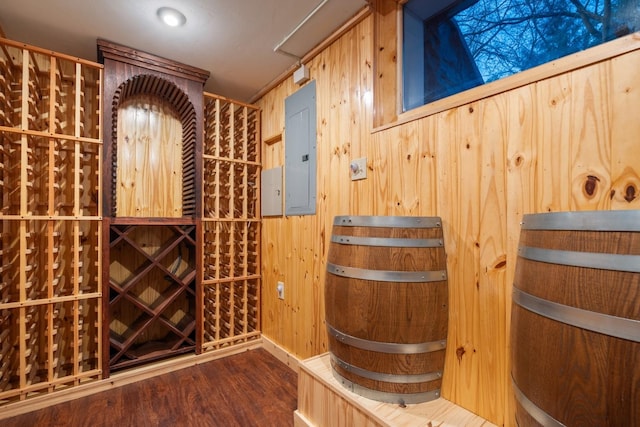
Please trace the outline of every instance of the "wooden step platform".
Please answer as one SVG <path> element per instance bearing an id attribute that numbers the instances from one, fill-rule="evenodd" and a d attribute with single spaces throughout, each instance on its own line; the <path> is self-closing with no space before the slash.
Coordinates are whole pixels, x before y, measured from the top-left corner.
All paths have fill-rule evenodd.
<path id="1" fill-rule="evenodd" d="M 472 413 L 442 398 L 429 402 L 401 407 L 396 404 L 388 404 L 368 399 L 353 393 L 342 386 L 332 375 L 329 354 L 326 353 L 301 362 L 299 372 L 298 395 L 298 408 L 294 415 L 294 427 L 328 426 L 343 427 L 368 426 L 440 426 L 490 427 L 495 425 Z"/>

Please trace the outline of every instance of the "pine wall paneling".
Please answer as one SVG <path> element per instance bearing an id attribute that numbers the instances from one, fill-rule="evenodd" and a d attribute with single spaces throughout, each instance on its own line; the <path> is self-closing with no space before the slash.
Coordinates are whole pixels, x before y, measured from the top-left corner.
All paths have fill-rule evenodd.
<path id="1" fill-rule="evenodd" d="M 183 171 L 182 158 L 183 148 L 181 120 L 170 103 L 159 97 L 146 94 L 142 94 L 123 100 L 118 110 L 118 128 L 117 133 L 124 140 L 116 154 L 116 182 L 120 183 L 115 190 L 115 198 L 118 202 L 116 208 L 116 216 L 129 217 L 181 217 L 183 200 Z"/>
<path id="2" fill-rule="evenodd" d="M 337 215 L 437 215 L 442 218 L 448 262 L 450 294 L 450 316 L 443 396 L 499 425 L 513 425 L 508 342 L 512 282 L 522 214 L 535 212 L 596 209 L 639 209 L 639 125 L 634 113 L 640 105 L 640 74 L 636 65 L 640 59 L 640 36 L 636 34 L 513 77 L 511 88 L 508 80 L 500 83 L 506 89 L 485 94 L 482 88 L 463 94 L 468 100 L 424 117 L 372 131 L 374 104 L 371 97 L 374 84 L 373 48 L 374 18 L 372 14 L 306 64 L 318 87 L 318 212 L 315 216 L 264 218 L 262 228 L 263 314 L 262 328 L 264 335 L 302 359 L 326 352 L 323 287 L 333 217 Z M 284 98 L 298 89 L 289 78 L 268 92 L 257 103 L 263 110 L 262 133 L 266 138 L 283 133 Z M 263 167 L 282 166 L 285 139 L 263 147 Z M 350 182 L 348 166 L 351 158 L 367 157 L 367 180 Z M 276 298 L 276 281 L 285 281 L 285 300 Z"/>
<path id="3" fill-rule="evenodd" d="M 613 58 L 610 62 L 610 73 L 611 85 L 609 89 L 611 114 L 610 119 L 610 139 L 615 142 L 611 148 L 611 191 L 609 195 L 611 202 L 611 209 L 637 209 L 640 196 L 640 169 L 635 163 L 631 163 L 631 159 L 637 158 L 639 148 L 640 122 L 637 118 L 638 99 L 640 95 L 639 80 L 637 69 L 639 58 L 635 55 L 626 55 Z"/>
<path id="4" fill-rule="evenodd" d="M 375 40 L 373 68 L 374 72 L 373 80 L 375 97 L 374 102 L 375 107 L 374 120 L 375 127 L 390 123 L 396 120 L 400 111 L 399 92 L 398 88 L 402 86 L 398 74 L 398 64 L 402 62 L 402 51 L 398 44 L 398 31 L 399 19 L 402 9 L 402 1 L 394 0 L 371 0 L 371 4 L 376 16 L 373 35 Z"/>

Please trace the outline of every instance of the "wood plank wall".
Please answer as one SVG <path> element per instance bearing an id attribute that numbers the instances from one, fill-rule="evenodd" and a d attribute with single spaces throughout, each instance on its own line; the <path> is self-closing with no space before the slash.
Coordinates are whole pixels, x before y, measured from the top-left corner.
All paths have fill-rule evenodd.
<path id="1" fill-rule="evenodd" d="M 302 359 L 328 351 L 325 331 L 323 285 L 333 217 L 337 215 L 397 215 L 442 216 L 450 282 L 450 319 L 443 396 L 497 424 L 513 425 L 509 369 L 509 327 L 512 281 L 522 214 L 535 212 L 573 210 L 640 209 L 640 122 L 636 113 L 640 107 L 640 34 L 603 46 L 610 58 L 488 97 L 475 90 L 478 100 L 394 127 L 372 133 L 373 43 L 374 19 L 371 15 L 306 64 L 318 87 L 317 215 L 263 219 L 262 260 L 263 282 L 262 326 L 264 335 Z M 263 109 L 262 136 L 275 143 L 263 146 L 263 169 L 284 165 L 284 139 L 278 140 L 284 129 L 284 99 L 298 88 L 288 78 L 256 102 Z M 352 182 L 349 177 L 349 161 L 367 156 L 368 179 Z M 276 298 L 276 281 L 285 282 L 285 300 Z M 562 60 L 548 65 L 556 70 Z"/>
<path id="2" fill-rule="evenodd" d="M 182 217 L 183 181 L 183 166 L 182 161 L 183 143 L 182 138 L 183 132 L 181 119 L 170 102 L 155 95 L 139 94 L 124 100 L 118 108 L 117 156 L 116 216 L 127 217 Z"/>

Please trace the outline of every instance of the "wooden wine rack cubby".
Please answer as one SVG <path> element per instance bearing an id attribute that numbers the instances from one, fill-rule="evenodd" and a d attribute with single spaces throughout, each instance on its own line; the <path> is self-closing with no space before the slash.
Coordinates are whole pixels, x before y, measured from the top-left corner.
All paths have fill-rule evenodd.
<path id="1" fill-rule="evenodd" d="M 202 275 L 203 279 L 202 326 L 199 332 L 203 350 L 216 349 L 257 339 L 260 335 L 260 229 L 261 225 L 259 201 L 260 177 L 260 110 L 253 106 L 205 93 L 204 100 L 205 133 L 203 151 L 203 206 L 202 227 L 203 241 Z"/>
<path id="2" fill-rule="evenodd" d="M 110 246 L 111 264 L 109 303 L 112 311 L 110 330 L 110 365 L 114 370 L 162 358 L 169 354 L 177 354 L 195 350 L 195 335 L 196 267 L 195 263 L 196 233 L 195 224 L 166 226 L 122 224 L 111 226 Z"/>
<path id="3" fill-rule="evenodd" d="M 102 233 L 100 172 L 102 160 L 101 119 L 102 66 L 0 38 L 0 195 L 2 199 L 0 245 L 0 404 L 11 403 L 101 378 L 102 350 L 101 243 Z"/>
<path id="4" fill-rule="evenodd" d="M 197 255 L 201 250 L 197 230 L 201 202 L 199 198 L 202 177 L 201 154 L 203 124 L 202 91 L 208 72 L 103 40 L 98 40 L 98 53 L 105 66 L 106 83 L 104 97 L 107 102 L 105 124 L 105 220 L 109 225 L 108 248 L 109 270 L 105 275 L 105 292 L 109 293 L 105 333 L 108 337 L 105 371 L 127 368 L 174 355 L 196 350 L 196 312 L 198 285 Z"/>

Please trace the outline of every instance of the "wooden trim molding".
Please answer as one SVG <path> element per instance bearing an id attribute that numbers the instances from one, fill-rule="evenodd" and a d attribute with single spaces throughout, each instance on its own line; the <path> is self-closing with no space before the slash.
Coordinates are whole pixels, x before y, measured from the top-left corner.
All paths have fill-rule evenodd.
<path id="1" fill-rule="evenodd" d="M 399 111 L 400 81 L 401 72 L 399 71 L 398 62 L 400 58 L 398 48 L 400 39 L 399 34 L 400 27 L 399 18 L 403 7 L 394 0 L 376 0 L 374 8 L 374 77 L 373 81 L 374 103 L 374 128 L 397 121 Z"/>
<path id="2" fill-rule="evenodd" d="M 55 58 L 67 60 L 89 66 L 99 68 L 103 68 L 102 64 L 92 61 L 57 52 L 55 51 L 45 49 L 32 45 L 25 43 L 20 42 L 5 38 L 0 33 L 0 44 L 15 47 L 21 49 L 27 49 L 33 52 L 55 57 Z"/>
<path id="3" fill-rule="evenodd" d="M 272 355 L 285 364 L 295 372 L 298 373 L 301 365 L 303 361 L 295 356 L 291 353 L 282 347 L 277 344 L 266 336 L 262 335 L 262 347 L 266 350 Z"/>
<path id="4" fill-rule="evenodd" d="M 209 77 L 210 73 L 208 71 L 184 64 L 148 53 L 113 43 L 99 38 L 97 41 L 99 57 L 99 62 L 104 62 L 104 58 L 106 58 L 125 63 L 186 79 L 196 81 L 204 84 Z"/>
<path id="5" fill-rule="evenodd" d="M 282 133 L 280 133 L 264 139 L 263 141 L 265 145 L 271 145 L 282 141 Z"/>

